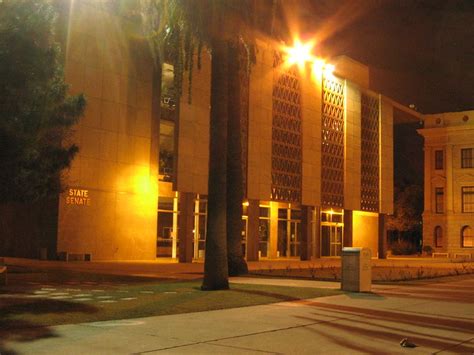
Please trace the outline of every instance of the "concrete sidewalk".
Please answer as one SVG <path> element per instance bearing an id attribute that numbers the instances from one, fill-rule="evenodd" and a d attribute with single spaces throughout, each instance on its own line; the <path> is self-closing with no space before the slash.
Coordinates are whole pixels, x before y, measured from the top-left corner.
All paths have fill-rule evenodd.
<path id="1" fill-rule="evenodd" d="M 47 337 L 26 341 L 5 343 L 3 349 L 21 354 L 135 354 L 139 353 L 202 354 L 251 354 L 255 353 L 288 354 L 340 353 L 389 353 L 393 354 L 420 353 L 474 353 L 474 347 L 474 276 L 462 279 L 407 286 L 377 286 L 371 294 L 350 293 L 318 299 L 206 312 L 51 327 Z M 419 346 L 413 349 L 399 347 L 399 341 L 406 337 Z M 256 282 L 243 279 L 234 279 L 240 282 Z M 337 285 L 327 284 L 327 288 Z M 296 283 L 301 281 L 287 280 Z"/>

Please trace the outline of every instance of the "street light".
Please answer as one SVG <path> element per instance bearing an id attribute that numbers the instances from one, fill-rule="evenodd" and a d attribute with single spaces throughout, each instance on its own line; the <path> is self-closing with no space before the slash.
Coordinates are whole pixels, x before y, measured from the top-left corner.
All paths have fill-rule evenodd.
<path id="1" fill-rule="evenodd" d="M 314 41 L 310 41 L 303 43 L 297 37 L 294 41 L 293 47 L 283 47 L 283 50 L 286 54 L 285 63 L 288 67 L 296 64 L 302 72 L 305 68 L 306 63 L 310 63 L 312 67 L 312 73 L 313 78 L 316 78 L 323 74 L 327 78 L 332 78 L 334 77 L 333 73 L 335 68 L 334 65 L 327 63 L 321 58 L 314 56 L 312 53 L 314 46 Z"/>
<path id="2" fill-rule="evenodd" d="M 313 57 L 311 53 L 315 43 L 311 41 L 306 43 L 302 43 L 299 39 L 295 39 L 293 47 L 284 47 L 284 51 L 288 54 L 286 60 L 289 66 L 297 64 L 300 69 L 304 69 L 306 63 L 312 61 Z"/>

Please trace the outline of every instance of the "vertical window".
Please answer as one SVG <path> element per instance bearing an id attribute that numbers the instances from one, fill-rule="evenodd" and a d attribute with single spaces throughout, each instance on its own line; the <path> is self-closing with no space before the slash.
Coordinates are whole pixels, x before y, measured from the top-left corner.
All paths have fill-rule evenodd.
<path id="1" fill-rule="evenodd" d="M 474 236 L 472 228 L 469 226 L 464 226 L 461 230 L 461 246 L 464 247 L 474 247 Z"/>
<path id="2" fill-rule="evenodd" d="M 174 178 L 175 154 L 176 143 L 175 140 L 175 131 L 177 111 L 176 98 L 177 94 L 174 85 L 174 67 L 164 62 L 162 72 L 161 105 L 159 151 L 159 173 L 161 181 L 172 182 Z"/>
<path id="3" fill-rule="evenodd" d="M 259 257 L 269 257 L 270 228 L 270 207 L 266 206 L 260 205 L 259 210 L 259 227 L 258 231 L 259 237 Z"/>
<path id="4" fill-rule="evenodd" d="M 158 213 L 157 246 L 157 257 L 173 257 L 176 251 L 173 253 L 173 243 L 176 238 L 175 232 L 177 231 L 177 211 L 174 210 L 174 198 L 170 197 L 164 197 L 160 196 L 158 202 Z M 174 247 L 176 250 L 176 245 Z"/>
<path id="5" fill-rule="evenodd" d="M 440 226 L 436 226 L 434 232 L 434 238 L 435 246 L 438 247 L 442 247 L 442 240 L 443 236 L 442 229 Z"/>
<path id="6" fill-rule="evenodd" d="M 442 150 L 436 150 L 435 153 L 435 168 L 436 170 L 440 170 L 444 169 L 443 152 Z"/>
<path id="7" fill-rule="evenodd" d="M 469 186 L 467 187 L 462 187 L 462 212 L 468 213 L 470 212 L 474 212 L 474 186 Z"/>
<path id="8" fill-rule="evenodd" d="M 473 168 L 474 166 L 474 155 L 473 153 L 474 149 L 472 148 L 469 148 L 465 149 L 461 149 L 461 167 L 464 168 Z"/>
<path id="9" fill-rule="evenodd" d="M 435 207 L 436 213 L 443 213 L 444 211 L 444 190 L 441 186 L 441 188 L 436 188 L 435 191 Z"/>

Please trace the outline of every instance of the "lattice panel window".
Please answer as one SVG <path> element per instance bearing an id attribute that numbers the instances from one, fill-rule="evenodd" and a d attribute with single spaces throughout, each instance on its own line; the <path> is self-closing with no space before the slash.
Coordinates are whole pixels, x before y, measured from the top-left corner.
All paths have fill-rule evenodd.
<path id="1" fill-rule="evenodd" d="M 249 69 L 248 55 L 246 49 L 241 45 L 239 52 L 239 66 L 240 88 L 240 114 L 241 136 L 241 151 L 244 197 L 247 197 L 247 183 L 248 161 L 248 130 L 249 108 L 249 74 L 248 67 Z"/>
<path id="2" fill-rule="evenodd" d="M 296 66 L 286 70 L 282 70 L 276 67 L 273 88 L 273 110 L 272 133 L 272 189 L 271 196 L 272 200 L 286 201 L 291 202 L 299 202 L 301 198 L 302 164 L 301 160 L 302 152 L 302 143 L 301 98 L 301 94 L 299 77 Z M 275 63 L 276 65 L 279 61 L 276 56 Z"/>
<path id="3" fill-rule="evenodd" d="M 362 93 L 361 98 L 361 209 L 367 211 L 379 211 L 379 102 L 377 98 Z"/>
<path id="4" fill-rule="evenodd" d="M 323 94 L 322 117 L 322 149 L 321 156 L 322 160 L 321 179 L 321 193 L 322 205 L 325 207 L 344 207 L 344 85 L 342 81 L 336 78 L 323 78 Z"/>

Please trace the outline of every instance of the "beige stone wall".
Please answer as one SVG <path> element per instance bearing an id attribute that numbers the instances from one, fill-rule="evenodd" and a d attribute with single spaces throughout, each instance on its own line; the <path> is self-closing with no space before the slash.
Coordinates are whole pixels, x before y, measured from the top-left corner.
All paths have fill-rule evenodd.
<path id="1" fill-rule="evenodd" d="M 211 65 L 209 53 L 203 49 L 201 57 L 201 69 L 196 68 L 197 58 L 194 60 L 195 66 L 193 70 L 193 79 L 191 89 L 191 102 L 189 102 L 188 87 L 189 89 L 188 73 L 184 73 L 183 90 L 183 94 L 180 104 L 180 114 L 178 131 L 179 136 L 178 140 L 177 175 L 177 189 L 181 192 L 190 192 L 202 194 L 207 194 L 208 188 L 209 142 L 210 108 L 210 81 Z"/>
<path id="2" fill-rule="evenodd" d="M 71 86 L 71 93 L 84 92 L 88 102 L 85 116 L 75 128 L 73 139 L 81 148 L 67 175 L 67 187 L 88 190 L 90 206 L 66 204 L 68 190 L 60 196 L 58 236 L 58 252 L 91 253 L 93 260 L 112 259 L 153 259 L 156 254 L 156 228 L 157 172 L 149 168 L 155 162 L 157 152 L 151 153 L 151 123 L 152 63 L 143 46 L 135 45 L 122 30 L 120 19 L 104 10 L 100 2 L 82 0 L 73 2 L 71 14 L 66 56 L 66 80 Z"/>
<path id="3" fill-rule="evenodd" d="M 349 57 L 345 56 L 340 56 L 335 58 L 331 61 L 335 68 L 335 74 L 352 82 L 363 88 L 368 89 L 369 87 L 369 68 L 365 65 Z"/>
<path id="4" fill-rule="evenodd" d="M 393 106 L 389 101 L 382 97 L 380 101 L 380 137 L 379 135 L 380 163 L 380 213 L 393 214 L 394 183 L 393 178 L 393 167 L 394 169 L 393 160 Z"/>
<path id="5" fill-rule="evenodd" d="M 355 247 L 362 247 L 371 249 L 372 256 L 375 257 L 378 255 L 378 214 L 374 213 L 359 211 L 353 211 L 353 241 L 352 245 Z"/>
<path id="6" fill-rule="evenodd" d="M 321 132 L 322 106 L 322 75 L 319 73 L 308 80 L 311 76 L 303 77 L 301 81 L 302 131 L 302 205 L 319 206 L 321 203 Z"/>
<path id="7" fill-rule="evenodd" d="M 424 128 L 432 128 L 453 127 L 457 126 L 464 127 L 470 127 L 474 126 L 474 111 L 462 111 L 458 112 L 450 112 L 444 113 L 423 115 Z M 465 117 L 469 118 L 465 121 Z"/>
<path id="8" fill-rule="evenodd" d="M 345 160 L 344 183 L 344 208 L 351 210 L 359 210 L 361 205 L 360 201 L 361 195 L 361 94 L 359 89 L 355 84 L 346 81 L 345 104 L 345 121 L 346 125 L 345 134 Z"/>
<path id="9" fill-rule="evenodd" d="M 249 199 L 256 199 L 266 201 L 270 200 L 271 192 L 271 165 L 272 143 L 272 110 L 273 70 L 273 49 L 265 42 L 257 41 L 257 49 L 256 64 L 252 66 L 249 87 L 249 114 L 248 159 L 248 182 L 247 193 Z"/>
<path id="10" fill-rule="evenodd" d="M 461 148 L 474 148 L 474 111 L 459 112 L 424 115 L 424 128 L 417 131 L 425 138 L 425 207 L 423 215 L 423 234 L 424 244 L 432 246 L 436 251 L 447 252 L 452 256 L 456 253 L 474 253 L 473 248 L 461 248 L 461 228 L 466 225 L 474 226 L 474 213 L 463 213 L 461 187 L 466 186 L 474 186 L 474 168 L 461 168 Z M 444 187 L 444 202 L 445 210 L 443 214 L 435 213 L 435 187 Z M 443 246 L 435 249 L 434 234 L 434 228 L 439 225 L 443 230 Z M 444 169 L 435 170 L 435 150 L 442 150 L 444 154 Z"/>

